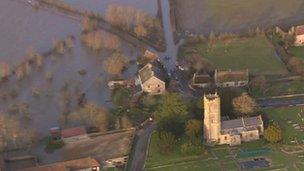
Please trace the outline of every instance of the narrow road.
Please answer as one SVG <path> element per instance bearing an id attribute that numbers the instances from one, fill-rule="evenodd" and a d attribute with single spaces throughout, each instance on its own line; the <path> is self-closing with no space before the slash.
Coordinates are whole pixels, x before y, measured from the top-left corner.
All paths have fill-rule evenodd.
<path id="1" fill-rule="evenodd" d="M 146 153 L 148 149 L 149 143 L 150 138 L 153 132 L 156 128 L 156 124 L 152 124 L 142 129 L 137 132 L 137 136 L 138 138 L 136 142 L 134 143 L 135 147 L 135 150 L 133 154 L 131 155 L 133 156 L 131 162 L 129 170 L 132 171 L 140 171 L 144 170 L 144 165 L 146 158 Z"/>
<path id="2" fill-rule="evenodd" d="M 294 99 L 290 98 L 271 99 L 259 100 L 257 101 L 258 105 L 262 108 L 276 108 L 280 107 L 295 106 L 300 106 L 304 105 L 304 97 L 302 98 L 298 98 Z"/>

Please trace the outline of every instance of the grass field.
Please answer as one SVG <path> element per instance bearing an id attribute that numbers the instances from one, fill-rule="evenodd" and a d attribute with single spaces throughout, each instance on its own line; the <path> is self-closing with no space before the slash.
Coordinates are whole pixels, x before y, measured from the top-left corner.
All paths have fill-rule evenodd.
<path id="1" fill-rule="evenodd" d="M 303 60 L 304 60 L 304 47 L 302 46 L 300 47 L 291 47 L 287 50 L 294 56 L 300 58 Z"/>
<path id="2" fill-rule="evenodd" d="M 180 145 L 181 145 L 183 140 L 177 142 L 174 147 L 174 151 L 171 153 L 167 155 L 164 155 L 160 153 L 158 147 L 157 148 L 158 137 L 156 133 L 154 133 L 151 138 L 151 139 L 148 156 L 147 158 L 146 165 L 147 168 L 151 167 L 155 167 L 168 164 L 177 163 L 181 161 L 196 160 L 202 158 L 207 158 L 212 156 L 208 153 L 204 153 L 202 150 L 202 155 L 186 155 L 181 153 L 180 150 Z"/>
<path id="3" fill-rule="evenodd" d="M 304 7 L 304 2 L 301 0 L 253 0 L 249 1 L 243 0 L 235 0 L 231 1 L 221 0 L 174 0 L 176 9 L 176 16 L 178 25 L 181 30 L 187 30 L 207 34 L 212 31 L 219 32 L 244 32 L 248 31 L 248 28 L 254 28 L 258 26 L 263 27 L 267 27 L 279 24 L 288 25 L 288 26 L 295 25 L 303 21 L 302 19 L 304 15 L 303 11 Z"/>
<path id="4" fill-rule="evenodd" d="M 180 48 L 179 57 L 181 58 L 185 57 L 194 53 L 198 53 L 202 55 L 206 59 L 210 61 L 216 68 L 221 69 L 249 69 L 250 72 L 256 74 L 286 74 L 287 71 L 283 63 L 279 60 L 275 58 L 275 52 L 271 43 L 267 40 L 265 36 L 256 36 L 258 37 L 244 38 L 237 38 L 227 42 L 218 41 L 211 47 L 206 43 L 202 43 L 197 45 L 191 46 L 186 45 Z"/>
<path id="5" fill-rule="evenodd" d="M 300 94 L 304 93 L 304 81 L 297 80 L 299 81 L 285 82 L 286 83 L 279 82 L 270 84 L 266 86 L 267 87 L 262 89 L 258 88 L 254 88 L 250 90 L 250 94 L 254 97 L 256 98 L 267 97 L 284 95 L 295 94 Z"/>
<path id="6" fill-rule="evenodd" d="M 297 130 L 291 125 L 293 124 L 297 124 L 301 126 L 304 126 L 304 107 L 288 107 L 286 108 L 271 109 L 267 109 L 263 112 L 265 112 L 269 119 L 271 119 L 276 122 L 278 122 L 280 126 L 283 131 L 282 133 L 283 139 L 283 143 L 286 144 L 293 144 L 290 142 L 296 138 L 300 143 L 304 143 L 304 129 L 303 131 Z M 288 123 L 288 121 L 290 121 L 293 123 Z M 303 110 L 302 112 L 300 111 Z"/>

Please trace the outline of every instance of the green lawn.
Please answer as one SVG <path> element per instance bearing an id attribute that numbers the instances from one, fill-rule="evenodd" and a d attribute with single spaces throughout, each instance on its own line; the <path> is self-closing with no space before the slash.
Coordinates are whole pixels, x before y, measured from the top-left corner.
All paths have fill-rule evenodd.
<path id="1" fill-rule="evenodd" d="M 304 60 L 304 47 L 302 46 L 298 47 L 291 47 L 287 50 L 292 54 L 293 54 L 293 56 L 300 58 Z"/>
<path id="2" fill-rule="evenodd" d="M 270 84 L 266 86 L 267 87 L 262 89 L 258 88 L 254 88 L 250 90 L 250 94 L 254 97 L 256 98 L 267 97 L 284 95 L 293 94 L 300 94 L 304 93 L 304 81 L 297 80 L 299 81 L 288 82 L 284 83 L 280 82 Z"/>
<path id="3" fill-rule="evenodd" d="M 272 45 L 265 36 L 256 36 L 258 37 L 242 38 L 236 38 L 232 40 L 223 42 L 218 40 L 211 48 L 207 43 L 202 43 L 197 45 L 185 46 L 180 49 L 179 56 L 181 58 L 186 57 L 194 53 L 198 53 L 202 55 L 206 59 L 210 61 L 216 68 L 221 69 L 234 69 L 232 70 L 241 69 L 249 69 L 251 73 L 256 74 L 286 74 L 287 72 L 284 64 L 280 60 L 275 58 L 275 53 L 274 49 Z"/>
<path id="4" fill-rule="evenodd" d="M 287 108 L 269 109 L 265 109 L 264 111 L 267 117 L 276 122 L 278 122 L 283 132 L 282 131 L 283 139 L 283 143 L 286 144 L 292 144 L 291 141 L 296 138 L 300 143 L 303 140 L 304 143 L 304 131 L 297 130 L 291 125 L 294 124 L 299 124 L 300 126 L 304 126 L 304 107 L 285 107 Z M 292 123 L 288 123 L 288 121 L 292 121 Z M 302 119 L 300 116 L 303 116 L 303 121 Z M 302 114 L 301 110 L 303 110 Z"/>
<path id="5" fill-rule="evenodd" d="M 158 135 L 155 133 L 154 133 L 151 138 L 151 142 L 150 143 L 148 156 L 146 162 L 146 166 L 147 168 L 152 167 L 161 166 L 159 165 L 164 165 L 168 164 L 177 163 L 181 161 L 196 160 L 198 159 L 211 157 L 211 156 L 207 151 L 206 153 L 202 151 L 202 155 L 186 155 L 181 153 L 180 150 L 180 145 L 182 144 L 182 140 L 178 141 L 175 145 L 174 150 L 173 152 L 167 155 L 165 155 L 161 154 L 157 146 L 158 139 Z"/>

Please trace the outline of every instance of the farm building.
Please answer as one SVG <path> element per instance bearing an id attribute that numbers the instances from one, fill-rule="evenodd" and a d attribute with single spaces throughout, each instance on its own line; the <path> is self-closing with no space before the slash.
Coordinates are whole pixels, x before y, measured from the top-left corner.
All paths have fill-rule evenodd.
<path id="1" fill-rule="evenodd" d="M 221 71 L 215 70 L 215 76 L 214 74 L 215 83 L 217 87 L 240 87 L 248 85 L 249 81 L 249 71 L 247 70 L 243 70 L 231 71 L 233 70 Z"/>

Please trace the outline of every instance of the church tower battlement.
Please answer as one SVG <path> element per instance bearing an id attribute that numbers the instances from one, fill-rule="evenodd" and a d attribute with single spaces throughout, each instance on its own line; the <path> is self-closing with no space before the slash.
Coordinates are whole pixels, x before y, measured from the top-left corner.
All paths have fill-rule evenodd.
<path id="1" fill-rule="evenodd" d="M 216 93 L 214 94 L 210 94 L 204 95 L 203 104 L 204 102 L 204 137 L 207 143 L 216 143 L 218 142 L 220 138 L 221 124 L 221 115 L 220 98 L 218 94 Z"/>

